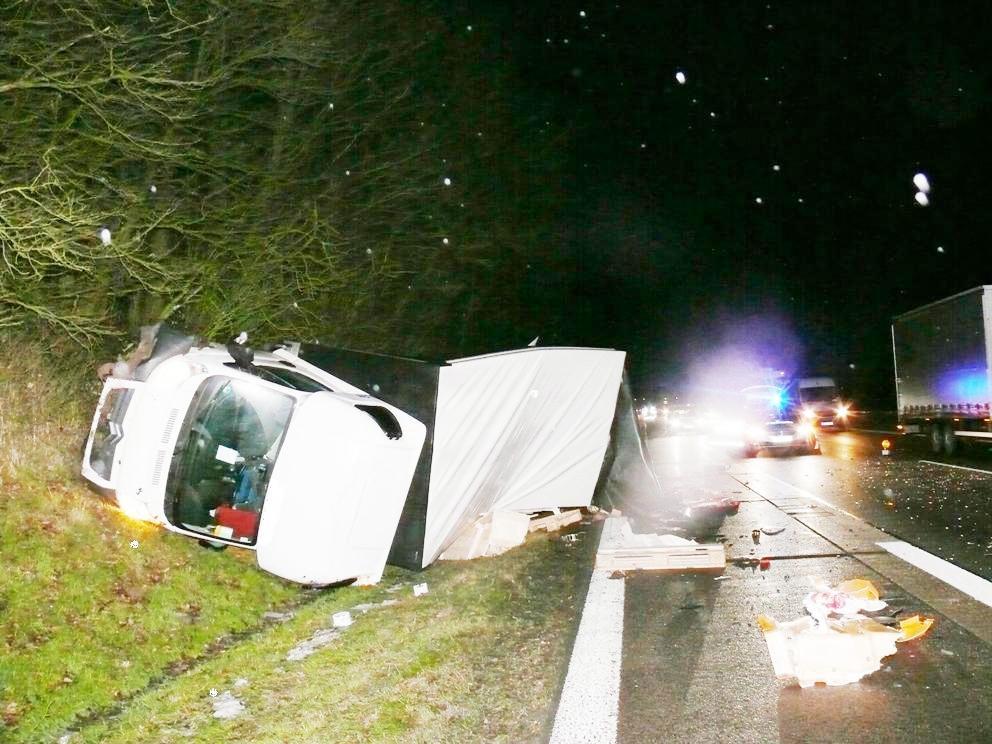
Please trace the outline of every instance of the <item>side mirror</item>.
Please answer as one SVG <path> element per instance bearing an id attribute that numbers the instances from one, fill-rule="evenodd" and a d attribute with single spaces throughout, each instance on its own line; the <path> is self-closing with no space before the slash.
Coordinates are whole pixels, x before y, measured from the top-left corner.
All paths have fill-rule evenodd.
<path id="1" fill-rule="evenodd" d="M 238 367 L 245 370 L 251 370 L 253 367 L 254 351 L 245 343 L 247 339 L 247 334 L 242 333 L 237 338 L 233 339 L 227 343 L 226 349 L 233 359 Z"/>

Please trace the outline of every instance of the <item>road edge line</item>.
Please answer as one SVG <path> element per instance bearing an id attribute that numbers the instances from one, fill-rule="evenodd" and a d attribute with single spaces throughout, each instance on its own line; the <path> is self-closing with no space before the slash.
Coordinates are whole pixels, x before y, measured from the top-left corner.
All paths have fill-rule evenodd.
<path id="1" fill-rule="evenodd" d="M 904 541 L 888 541 L 875 543 L 891 554 L 912 565 L 987 606 L 992 607 L 992 583 L 985 579 L 920 548 Z"/>
<path id="2" fill-rule="evenodd" d="M 988 475 L 992 475 L 992 471 L 940 462 L 921 459 L 917 462 L 928 464 L 969 471 L 981 473 Z"/>
<path id="3" fill-rule="evenodd" d="M 612 572 L 594 567 L 552 729 L 549 744 L 616 744 L 619 718 L 619 701 L 623 638 L 625 578 L 610 579 Z"/>

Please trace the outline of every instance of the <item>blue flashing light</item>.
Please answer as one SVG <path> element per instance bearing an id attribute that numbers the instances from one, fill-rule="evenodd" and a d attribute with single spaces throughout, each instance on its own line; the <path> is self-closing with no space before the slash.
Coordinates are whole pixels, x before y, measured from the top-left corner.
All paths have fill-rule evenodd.
<path id="1" fill-rule="evenodd" d="M 950 370 L 939 379 L 938 389 L 942 397 L 953 403 L 978 403 L 987 402 L 989 394 L 986 368 L 967 368 Z"/>

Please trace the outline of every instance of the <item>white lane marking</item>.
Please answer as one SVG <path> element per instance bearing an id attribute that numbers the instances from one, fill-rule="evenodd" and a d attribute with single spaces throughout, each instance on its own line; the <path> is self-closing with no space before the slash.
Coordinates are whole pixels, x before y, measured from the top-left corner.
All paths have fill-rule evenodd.
<path id="1" fill-rule="evenodd" d="M 933 576 L 988 606 L 992 607 L 992 583 L 962 568 L 917 547 L 902 541 L 877 542 L 876 544 L 892 554 Z"/>
<path id="2" fill-rule="evenodd" d="M 848 430 L 857 433 L 867 433 L 880 434 L 894 436 L 901 436 L 901 433 L 896 431 L 892 431 L 869 429 L 853 428 Z"/>
<path id="3" fill-rule="evenodd" d="M 992 438 L 992 432 L 979 432 L 967 430 L 955 430 L 953 434 L 964 437 L 983 438 Z"/>
<path id="4" fill-rule="evenodd" d="M 606 570 L 593 570 L 588 592 L 571 657 L 549 744 L 615 744 L 617 737 L 621 664 L 623 644 L 623 626 L 625 579 L 609 579 L 611 572 Z"/>
<path id="5" fill-rule="evenodd" d="M 769 478 L 778 482 L 796 491 L 805 497 L 813 500 L 833 510 L 859 521 L 865 521 L 859 517 L 814 494 L 766 472 L 762 472 L 756 476 L 759 478 Z"/>
<path id="6" fill-rule="evenodd" d="M 919 460 L 919 463 L 934 465 L 980 473 L 992 475 L 992 471 L 980 469 L 934 461 L 924 460 Z"/>

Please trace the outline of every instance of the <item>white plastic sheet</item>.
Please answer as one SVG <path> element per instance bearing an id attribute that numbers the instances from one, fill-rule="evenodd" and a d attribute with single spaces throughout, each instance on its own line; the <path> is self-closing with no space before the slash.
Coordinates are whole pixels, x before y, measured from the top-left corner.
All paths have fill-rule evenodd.
<path id="1" fill-rule="evenodd" d="M 427 566 L 479 515 L 499 510 L 528 512 L 589 505 L 603 461 L 616 408 L 625 355 L 622 351 L 575 348 L 531 348 L 453 361 L 440 370 L 433 458 L 422 565 Z"/>

